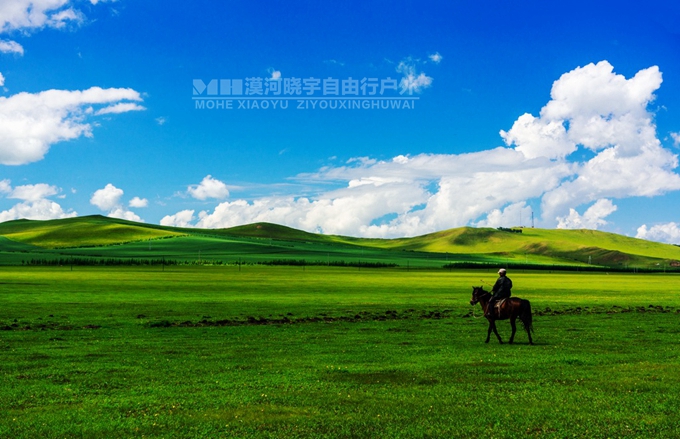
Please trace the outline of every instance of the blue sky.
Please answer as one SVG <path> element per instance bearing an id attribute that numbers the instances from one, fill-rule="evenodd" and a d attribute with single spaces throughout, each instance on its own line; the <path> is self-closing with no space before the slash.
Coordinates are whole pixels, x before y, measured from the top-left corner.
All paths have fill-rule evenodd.
<path id="1" fill-rule="evenodd" d="M 485 1 L 435 2 L 172 2 L 17 0 L 0 2 L 0 222 L 20 218 L 44 219 L 99 214 L 152 223 L 193 227 L 227 227 L 264 220 L 315 232 L 374 237 L 413 236 L 458 226 L 530 226 L 533 213 L 535 227 L 589 228 L 680 244 L 680 175 L 677 168 L 680 149 L 680 8 L 671 2 L 520 2 Z M 380 95 L 289 94 L 288 108 L 271 108 L 283 95 L 271 96 L 268 109 L 238 109 L 239 99 L 231 98 L 233 109 L 196 109 L 194 80 L 231 79 L 250 84 L 253 77 L 282 84 L 290 80 L 393 81 L 397 86 Z M 298 97 L 304 105 L 336 105 L 350 97 L 367 102 L 368 108 L 298 108 Z M 402 106 L 408 96 L 413 107 L 396 109 L 370 108 L 378 96 Z M 208 105 L 226 105 L 227 97 L 220 95 Z"/>

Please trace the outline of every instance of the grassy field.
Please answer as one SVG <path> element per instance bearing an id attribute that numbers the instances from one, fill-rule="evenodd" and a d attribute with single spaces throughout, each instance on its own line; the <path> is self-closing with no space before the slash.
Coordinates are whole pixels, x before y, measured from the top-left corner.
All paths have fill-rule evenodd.
<path id="1" fill-rule="evenodd" d="M 680 437 L 680 313 L 680 276 L 668 274 L 636 274 L 511 272 L 516 294 L 533 302 L 536 346 L 528 346 L 526 335 L 518 332 L 515 345 L 483 344 L 487 324 L 469 304 L 471 286 L 496 279 L 493 271 L 374 269 L 321 267 L 205 266 L 167 267 L 0 267 L 0 438 L 68 437 L 312 438 L 565 437 L 601 438 L 612 437 Z M 507 340 L 510 325 L 499 322 L 500 334 Z"/>

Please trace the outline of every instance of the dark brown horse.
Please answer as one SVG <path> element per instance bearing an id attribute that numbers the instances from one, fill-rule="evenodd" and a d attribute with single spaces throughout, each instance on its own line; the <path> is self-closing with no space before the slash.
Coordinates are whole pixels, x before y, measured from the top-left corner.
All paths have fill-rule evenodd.
<path id="1" fill-rule="evenodd" d="M 498 338 L 499 343 L 503 343 L 496 327 L 495 321 L 509 319 L 511 324 L 512 333 L 508 343 L 513 344 L 516 329 L 516 319 L 519 318 L 528 334 L 529 344 L 533 344 L 531 332 L 533 332 L 531 306 L 528 300 L 513 297 L 506 299 L 499 309 L 494 309 L 492 313 L 487 313 L 488 304 L 491 297 L 491 293 L 484 290 L 483 287 L 473 287 L 472 297 L 470 303 L 472 305 L 480 304 L 489 323 L 487 338 L 485 342 L 489 342 L 492 330 Z"/>

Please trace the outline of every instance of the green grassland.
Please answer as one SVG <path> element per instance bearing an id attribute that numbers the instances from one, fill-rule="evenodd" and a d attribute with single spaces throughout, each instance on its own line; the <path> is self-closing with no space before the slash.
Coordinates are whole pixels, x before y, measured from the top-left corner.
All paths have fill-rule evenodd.
<path id="1" fill-rule="evenodd" d="M 97 216 L 88 216 L 61 220 L 41 221 L 20 220 L 0 223 L 0 264 L 20 265 L 34 261 L 64 261 L 75 258 L 91 260 L 110 259 L 160 262 L 164 260 L 182 263 L 265 263 L 275 261 L 295 261 L 310 264 L 369 263 L 413 267 L 440 267 L 455 262 L 554 266 L 591 266 L 615 269 L 647 269 L 670 270 L 680 268 L 680 247 L 591 230 L 554 230 L 523 228 L 519 234 L 504 230 L 464 227 L 411 238 L 395 239 L 370 239 L 314 234 L 273 224 L 261 223 L 225 229 L 184 229 L 145 224 Z"/>
<path id="2" fill-rule="evenodd" d="M 495 280 L 494 270 L 420 270 L 323 267 L 275 267 L 247 266 L 90 267 L 0 267 L 0 438 L 143 437 L 230 438 L 411 438 L 468 437 L 524 438 L 605 437 L 673 438 L 680 436 L 680 338 L 680 276 L 673 274 L 512 272 L 514 295 L 529 299 L 533 305 L 536 346 L 528 346 L 526 335 L 518 332 L 515 345 L 483 344 L 487 328 L 480 309 L 469 306 L 471 286 Z M 507 339 L 510 325 L 499 321 L 500 334 Z"/>
<path id="3" fill-rule="evenodd" d="M 48 221 L 13 221 L 0 224 L 0 407 L 0 438 L 439 438 L 444 437 L 539 438 L 680 438 L 680 274 L 671 270 L 680 257 L 680 248 L 596 231 L 523 229 L 521 234 L 505 230 L 462 228 L 411 238 L 385 240 L 319 235 L 266 223 L 216 230 L 167 228 L 96 216 Z M 515 295 L 532 301 L 536 345 L 530 346 L 520 326 L 514 345 L 485 343 L 487 325 L 480 309 L 469 306 L 472 286 L 495 281 L 497 266 L 509 266 Z M 452 262 L 488 264 L 476 269 L 450 268 Z M 508 322 L 498 322 L 502 338 L 509 338 Z M 124 265 L 79 265 L 79 262 L 116 262 Z M 262 265 L 281 260 L 288 266 Z M 57 265 L 31 265 L 34 260 Z M 562 271 L 571 265 L 582 271 Z"/>

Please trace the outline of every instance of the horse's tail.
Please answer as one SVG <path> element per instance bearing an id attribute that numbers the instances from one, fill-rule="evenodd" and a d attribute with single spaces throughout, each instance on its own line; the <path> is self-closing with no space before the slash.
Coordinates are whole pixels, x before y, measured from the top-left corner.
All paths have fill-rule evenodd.
<path id="1" fill-rule="evenodd" d="M 533 325 L 532 320 L 533 322 L 532 314 L 531 305 L 528 300 L 522 299 L 520 305 L 520 313 L 519 317 L 526 331 L 529 332 L 529 331 L 534 332 Z"/>

